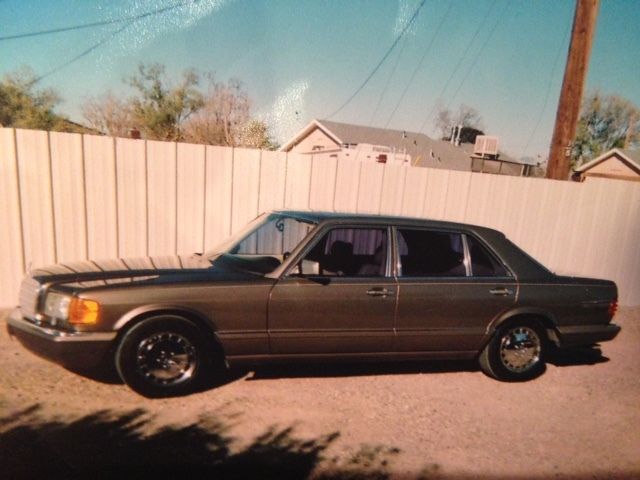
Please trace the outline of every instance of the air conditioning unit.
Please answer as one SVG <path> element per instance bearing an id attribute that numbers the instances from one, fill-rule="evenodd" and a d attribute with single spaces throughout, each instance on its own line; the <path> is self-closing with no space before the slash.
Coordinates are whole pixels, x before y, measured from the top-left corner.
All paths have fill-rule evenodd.
<path id="1" fill-rule="evenodd" d="M 498 154 L 498 137 L 493 136 L 477 135 L 475 143 L 473 153 L 475 157 L 488 158 L 496 157 Z"/>

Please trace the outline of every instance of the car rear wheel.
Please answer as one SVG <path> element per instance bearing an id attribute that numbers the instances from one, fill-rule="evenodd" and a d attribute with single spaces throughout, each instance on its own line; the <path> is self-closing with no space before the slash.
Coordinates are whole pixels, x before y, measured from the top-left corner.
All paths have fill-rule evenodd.
<path id="1" fill-rule="evenodd" d="M 481 369 L 488 375 L 499 380 L 508 381 L 523 381 L 535 378 L 545 371 L 545 358 L 547 347 L 546 337 L 544 335 L 544 330 L 536 320 L 515 320 L 499 328 L 481 353 L 479 359 Z"/>
<path id="2" fill-rule="evenodd" d="M 130 388 L 144 396 L 152 398 L 183 395 L 191 392 L 200 385 L 212 355 L 207 350 L 201 333 L 195 324 L 179 316 L 164 315 L 146 319 L 132 327 L 125 335 L 119 345 L 115 356 L 116 368 L 121 378 Z"/>

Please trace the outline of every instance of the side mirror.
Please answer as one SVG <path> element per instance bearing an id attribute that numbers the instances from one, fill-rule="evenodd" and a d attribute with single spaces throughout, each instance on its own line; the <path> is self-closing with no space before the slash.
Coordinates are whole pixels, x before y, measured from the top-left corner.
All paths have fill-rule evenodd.
<path id="1" fill-rule="evenodd" d="M 307 260 L 302 260 L 299 266 L 301 276 L 302 275 L 320 275 L 320 266 L 319 262 L 315 261 Z"/>

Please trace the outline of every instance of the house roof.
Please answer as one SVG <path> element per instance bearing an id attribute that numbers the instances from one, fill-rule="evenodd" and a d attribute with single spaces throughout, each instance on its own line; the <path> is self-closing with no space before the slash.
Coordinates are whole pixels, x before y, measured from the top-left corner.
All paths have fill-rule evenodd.
<path id="1" fill-rule="evenodd" d="M 632 169 L 640 175 L 640 150 L 635 150 L 614 148 L 604 153 L 598 157 L 586 163 L 575 169 L 576 172 L 584 172 L 607 160 L 613 156 L 617 156 Z"/>
<path id="2" fill-rule="evenodd" d="M 421 133 L 387 129 L 335 122 L 326 120 L 313 120 L 279 149 L 283 151 L 288 151 L 318 127 L 338 144 L 364 144 L 383 145 L 401 151 L 405 150 L 412 157 L 414 165 L 429 167 L 469 171 L 471 163 L 470 156 L 463 148 L 457 147 L 448 142 L 433 139 Z"/>

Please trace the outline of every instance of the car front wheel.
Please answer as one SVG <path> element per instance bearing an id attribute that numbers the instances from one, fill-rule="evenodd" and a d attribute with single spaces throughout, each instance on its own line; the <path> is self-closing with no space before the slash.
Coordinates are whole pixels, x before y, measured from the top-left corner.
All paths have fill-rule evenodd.
<path id="1" fill-rule="evenodd" d="M 481 353 L 479 359 L 481 369 L 488 375 L 499 380 L 508 381 L 523 381 L 535 378 L 543 373 L 545 369 L 546 339 L 543 328 L 534 320 L 517 320 L 499 328 Z"/>
<path id="2" fill-rule="evenodd" d="M 209 356 L 200 332 L 195 324 L 181 317 L 169 315 L 147 318 L 133 327 L 124 336 L 117 349 L 115 357 L 116 367 L 121 378 L 130 388 L 144 396 L 153 398 L 182 395 L 192 392 L 201 382 L 208 363 Z"/>

